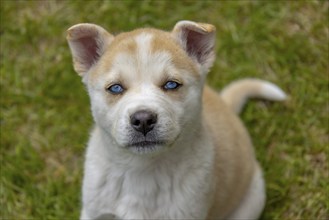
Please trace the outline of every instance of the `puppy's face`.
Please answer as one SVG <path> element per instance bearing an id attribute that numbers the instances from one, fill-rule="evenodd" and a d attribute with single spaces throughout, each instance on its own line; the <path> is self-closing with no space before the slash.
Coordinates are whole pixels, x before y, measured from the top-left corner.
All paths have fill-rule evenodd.
<path id="1" fill-rule="evenodd" d="M 193 125 L 198 125 L 201 109 L 201 100 L 204 77 L 213 60 L 212 54 L 213 44 L 213 26 L 198 24 L 186 21 L 177 24 L 172 33 L 151 29 L 140 29 L 132 32 L 124 33 L 114 37 L 98 26 L 87 24 L 75 26 L 70 29 L 68 38 L 75 63 L 75 68 L 82 76 L 84 82 L 87 86 L 91 101 L 92 111 L 95 122 L 110 136 L 116 146 L 127 149 L 139 154 L 152 153 L 174 146 L 178 139 L 184 139 L 193 134 Z"/>

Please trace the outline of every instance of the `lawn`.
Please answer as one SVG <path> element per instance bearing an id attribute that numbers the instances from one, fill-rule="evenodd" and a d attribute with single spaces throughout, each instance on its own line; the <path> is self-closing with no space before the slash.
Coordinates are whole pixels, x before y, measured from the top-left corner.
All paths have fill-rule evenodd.
<path id="1" fill-rule="evenodd" d="M 329 181 L 328 166 L 329 148 L 328 144 L 329 86 L 328 44 L 329 32 L 328 15 L 329 5 L 328 1 L 145 1 L 126 0 L 122 1 L 23 1 L 1 0 L 0 4 L 1 12 L 1 51 L 0 93 L 1 111 L 0 123 L 1 133 L 1 158 L 0 219 L 77 219 L 81 205 L 80 198 L 83 158 L 89 131 L 92 125 L 87 94 L 77 74 L 73 71 L 70 52 L 65 39 L 66 29 L 75 24 L 83 22 L 97 23 L 113 33 L 131 30 L 137 27 L 154 27 L 170 30 L 178 20 L 186 19 L 211 23 L 217 26 L 217 60 L 208 77 L 208 83 L 219 90 L 228 83 L 234 80 L 247 77 L 256 77 L 277 83 L 291 98 L 283 103 L 273 103 L 254 100 L 248 104 L 241 115 L 252 136 L 258 158 L 264 169 L 264 173 L 267 184 L 267 203 L 262 219 L 266 220 L 329 219 Z"/>

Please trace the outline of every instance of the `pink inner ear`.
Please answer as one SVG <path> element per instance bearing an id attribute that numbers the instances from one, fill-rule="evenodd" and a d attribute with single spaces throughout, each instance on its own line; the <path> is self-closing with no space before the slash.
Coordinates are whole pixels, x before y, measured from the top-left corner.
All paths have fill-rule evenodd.
<path id="1" fill-rule="evenodd" d="M 199 63 L 204 64 L 206 61 L 208 56 L 207 55 L 213 50 L 211 42 L 208 42 L 212 39 L 209 35 L 196 32 L 197 31 L 187 30 L 186 28 L 186 47 L 187 53 L 191 56 L 196 57 Z"/>
<path id="2" fill-rule="evenodd" d="M 82 50 L 82 54 L 81 54 L 83 58 L 82 57 L 83 65 L 84 65 L 88 68 L 90 68 L 99 58 L 98 49 L 99 49 L 96 41 L 94 37 L 83 37 L 78 40 L 81 46 Z"/>

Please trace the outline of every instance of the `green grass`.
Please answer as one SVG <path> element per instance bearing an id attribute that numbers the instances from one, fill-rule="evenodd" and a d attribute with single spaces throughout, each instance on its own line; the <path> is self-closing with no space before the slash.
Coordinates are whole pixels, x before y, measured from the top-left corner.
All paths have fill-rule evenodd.
<path id="1" fill-rule="evenodd" d="M 113 33 L 149 26 L 170 30 L 178 20 L 187 19 L 211 23 L 217 26 L 217 60 L 209 75 L 209 84 L 219 89 L 233 80 L 248 77 L 255 77 L 268 80 L 277 84 L 290 95 L 290 100 L 284 103 L 250 102 L 241 116 L 252 136 L 259 160 L 264 168 L 268 198 L 263 220 L 329 219 L 328 130 L 329 99 L 328 84 L 328 39 L 329 35 L 328 12 L 328 1 L 142 1 L 12 1 L 1 0 L 1 51 L 0 99 L 1 103 L 1 156 L 0 219 L 78 219 L 80 205 L 80 194 L 83 158 L 89 131 L 92 125 L 87 94 L 77 74 L 73 71 L 70 54 L 65 38 L 65 30 L 73 24 L 84 22 L 92 22 L 101 25 Z"/>

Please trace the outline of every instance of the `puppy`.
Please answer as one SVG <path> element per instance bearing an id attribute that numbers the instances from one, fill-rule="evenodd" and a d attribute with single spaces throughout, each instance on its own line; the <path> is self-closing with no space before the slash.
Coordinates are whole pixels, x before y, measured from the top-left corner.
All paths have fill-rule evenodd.
<path id="1" fill-rule="evenodd" d="M 67 39 L 73 57 L 74 69 L 81 76 L 90 96 L 92 113 L 95 123 L 88 145 L 85 164 L 83 186 L 83 206 L 81 219 L 257 219 L 262 212 L 265 202 L 264 182 L 261 169 L 256 161 L 251 141 L 248 134 L 237 115 L 246 99 L 250 97 L 258 97 L 273 100 L 284 100 L 286 96 L 278 87 L 268 82 L 252 79 L 237 81 L 227 87 L 219 94 L 204 85 L 207 74 L 214 61 L 215 28 L 213 25 L 188 21 L 179 21 L 171 32 L 148 28 L 136 30 L 114 36 L 99 26 L 92 24 L 78 24 L 68 29 Z"/>

